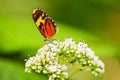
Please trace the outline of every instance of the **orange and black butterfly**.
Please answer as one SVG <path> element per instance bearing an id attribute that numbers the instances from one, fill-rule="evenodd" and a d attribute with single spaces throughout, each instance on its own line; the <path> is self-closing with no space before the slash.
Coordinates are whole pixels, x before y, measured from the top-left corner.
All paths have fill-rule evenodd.
<path id="1" fill-rule="evenodd" d="M 32 16 L 35 23 L 38 29 L 45 38 L 46 39 L 50 39 L 54 36 L 57 31 L 57 29 L 56 25 L 52 19 L 44 12 L 40 9 L 38 8 L 37 8 L 33 10 Z"/>

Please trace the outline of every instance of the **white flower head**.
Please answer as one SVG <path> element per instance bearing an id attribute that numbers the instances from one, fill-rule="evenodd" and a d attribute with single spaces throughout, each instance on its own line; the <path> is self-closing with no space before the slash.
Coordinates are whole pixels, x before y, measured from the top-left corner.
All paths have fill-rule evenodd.
<path id="1" fill-rule="evenodd" d="M 104 64 L 98 57 L 98 56 L 95 55 L 93 50 L 90 48 L 88 46 L 85 42 L 79 42 L 78 44 L 71 38 L 67 38 L 63 41 L 59 41 L 55 40 L 51 42 L 48 43 L 38 50 L 37 54 L 35 56 L 31 57 L 26 61 L 25 68 L 25 72 L 26 72 L 30 73 L 32 70 L 38 73 L 44 72 L 42 73 L 47 74 L 49 74 L 49 80 L 56 80 L 54 79 L 65 80 L 67 77 L 68 79 L 68 71 L 67 71 L 69 66 L 65 65 L 68 63 L 78 63 L 82 69 L 87 68 L 84 70 L 89 70 L 89 71 L 91 70 L 94 75 L 98 75 L 104 73 L 104 69 L 105 65 Z"/>

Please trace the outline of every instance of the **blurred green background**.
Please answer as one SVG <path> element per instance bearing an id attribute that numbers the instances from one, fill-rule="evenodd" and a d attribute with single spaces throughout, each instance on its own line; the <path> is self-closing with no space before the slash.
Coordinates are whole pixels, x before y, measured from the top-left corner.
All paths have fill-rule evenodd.
<path id="1" fill-rule="evenodd" d="M 95 51 L 96 55 L 100 57 L 104 62 L 106 66 L 105 69 L 105 73 L 101 76 L 96 77 L 89 72 L 84 71 L 80 72 L 73 76 L 70 80 L 120 80 L 120 67 L 119 63 L 120 59 L 120 0 L 0 0 L 0 80 L 47 80 L 47 78 L 45 75 L 33 73 L 29 74 L 24 72 L 25 61 L 24 60 L 31 56 L 35 55 L 37 50 L 45 44 L 43 36 L 40 34 L 35 25 L 32 19 L 32 10 L 35 8 L 40 8 L 46 12 L 56 23 L 59 28 L 59 30 L 55 36 L 54 35 L 54 39 L 61 40 L 65 39 L 63 38 L 71 37 L 78 42 L 79 41 L 84 41 L 89 44 L 90 47 Z"/>

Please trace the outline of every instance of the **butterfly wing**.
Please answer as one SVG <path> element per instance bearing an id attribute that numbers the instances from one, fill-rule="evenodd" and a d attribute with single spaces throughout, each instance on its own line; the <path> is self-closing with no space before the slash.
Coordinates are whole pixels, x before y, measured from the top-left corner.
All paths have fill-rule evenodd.
<path id="1" fill-rule="evenodd" d="M 45 25 L 44 23 L 41 30 L 40 30 L 44 37 L 50 39 L 48 38 L 52 38 L 56 32 L 56 28 L 54 22 L 51 22 L 53 21 L 49 18 L 48 17 L 45 21 Z"/>
<path id="2" fill-rule="evenodd" d="M 38 29 L 44 37 L 48 39 L 52 38 L 55 34 L 57 30 L 57 29 L 56 25 L 52 19 L 48 17 L 48 15 L 38 8 L 36 9 L 34 9 L 33 12 L 32 17 L 33 15 L 33 19 Z"/>

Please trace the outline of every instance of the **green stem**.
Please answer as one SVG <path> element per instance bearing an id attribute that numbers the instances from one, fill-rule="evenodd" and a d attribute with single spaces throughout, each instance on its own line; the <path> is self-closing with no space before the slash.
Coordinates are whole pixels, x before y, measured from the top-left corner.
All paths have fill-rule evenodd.
<path id="1" fill-rule="evenodd" d="M 70 78 L 81 69 L 79 69 L 75 70 L 72 74 L 71 72 L 71 76 L 70 74 L 68 78 Z"/>

